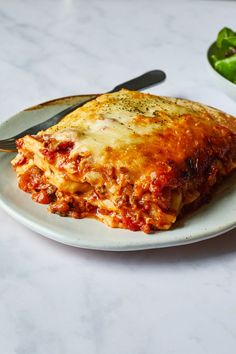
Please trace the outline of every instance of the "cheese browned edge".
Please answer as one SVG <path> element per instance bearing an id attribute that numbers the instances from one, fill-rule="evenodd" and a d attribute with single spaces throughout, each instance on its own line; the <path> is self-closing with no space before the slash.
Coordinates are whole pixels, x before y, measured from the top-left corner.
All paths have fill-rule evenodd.
<path id="1" fill-rule="evenodd" d="M 77 218 L 94 217 L 112 227 L 127 228 L 131 230 L 142 230 L 147 233 L 157 229 L 169 229 L 185 206 L 200 205 L 212 191 L 212 187 L 224 176 L 230 173 L 236 167 L 236 123 L 235 118 L 216 109 L 194 102 L 181 99 L 157 96 L 126 90 L 122 90 L 116 93 L 102 95 L 68 115 L 58 124 L 33 136 L 26 136 L 18 140 L 18 154 L 12 163 L 17 173 L 20 188 L 30 193 L 35 201 L 49 204 L 49 210 L 62 216 L 71 216 Z"/>

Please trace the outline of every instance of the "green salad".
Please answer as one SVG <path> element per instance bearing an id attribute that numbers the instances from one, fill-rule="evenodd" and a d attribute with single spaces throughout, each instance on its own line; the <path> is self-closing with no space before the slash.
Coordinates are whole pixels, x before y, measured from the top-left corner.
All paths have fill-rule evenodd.
<path id="1" fill-rule="evenodd" d="M 214 68 L 218 72 L 223 76 L 232 82 L 236 84 L 236 32 L 235 32 L 229 28 L 225 27 L 218 34 L 217 40 L 211 47 L 209 51 L 209 59 Z"/>

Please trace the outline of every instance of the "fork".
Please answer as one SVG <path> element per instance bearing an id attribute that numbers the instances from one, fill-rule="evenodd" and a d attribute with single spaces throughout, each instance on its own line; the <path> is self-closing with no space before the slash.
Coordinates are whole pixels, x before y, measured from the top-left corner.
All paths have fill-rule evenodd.
<path id="1" fill-rule="evenodd" d="M 0 152 L 12 152 L 17 151 L 16 146 L 16 140 L 26 135 L 33 135 L 40 131 L 48 128 L 53 125 L 57 124 L 62 118 L 76 109 L 82 106 L 86 103 L 94 99 L 100 95 L 94 95 L 93 97 L 82 102 L 73 105 L 69 107 L 54 115 L 47 120 L 43 122 L 29 128 L 12 137 L 6 139 L 0 140 Z M 166 76 L 164 72 L 160 70 L 152 70 L 140 76 L 118 85 L 111 90 L 106 93 L 111 93 L 116 92 L 123 88 L 134 90 L 140 90 L 151 86 L 161 82 L 165 80 Z"/>

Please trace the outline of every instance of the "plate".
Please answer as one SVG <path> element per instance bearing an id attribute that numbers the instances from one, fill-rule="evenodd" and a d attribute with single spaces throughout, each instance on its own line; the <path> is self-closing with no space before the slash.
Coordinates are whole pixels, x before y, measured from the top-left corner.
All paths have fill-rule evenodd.
<path id="1" fill-rule="evenodd" d="M 161 231 L 148 235 L 141 232 L 134 232 L 127 230 L 110 228 L 98 221 L 91 219 L 80 219 L 64 218 L 54 214 L 49 214 L 47 210 L 47 206 L 38 204 L 32 201 L 30 195 L 19 190 L 17 186 L 16 175 L 9 163 L 15 154 L 0 153 L 0 205 L 14 218 L 34 231 L 44 236 L 59 242 L 69 245 L 84 248 L 101 250 L 124 251 L 157 248 L 173 246 L 191 243 L 207 239 L 221 234 L 235 227 L 236 223 L 236 177 L 232 175 L 222 186 L 217 192 L 211 202 L 201 208 L 196 212 L 186 217 L 176 224 L 174 229 L 166 231 Z M 11 118 L 0 126 L 0 139 L 14 134 L 47 118 L 70 105 L 80 101 L 88 99 L 90 95 L 85 96 L 80 96 L 68 97 L 44 103 L 21 112 Z"/>
<path id="2" fill-rule="evenodd" d="M 217 49 L 216 44 L 216 42 L 214 42 L 209 48 L 207 52 L 208 68 L 212 77 L 214 80 L 217 87 L 223 91 L 230 97 L 235 100 L 236 100 L 236 84 L 227 79 L 223 76 L 217 71 L 215 69 L 211 63 L 211 61 L 210 59 L 212 54 L 214 54 Z"/>

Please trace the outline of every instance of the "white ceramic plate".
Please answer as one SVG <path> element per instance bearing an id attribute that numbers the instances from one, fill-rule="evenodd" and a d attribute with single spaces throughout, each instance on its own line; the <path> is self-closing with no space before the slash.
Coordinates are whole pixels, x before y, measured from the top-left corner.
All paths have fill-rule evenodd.
<path id="1" fill-rule="evenodd" d="M 89 219 L 77 220 L 79 219 L 64 218 L 51 214 L 47 213 L 47 206 L 41 205 L 32 201 L 29 195 L 18 189 L 15 174 L 11 167 L 10 162 L 15 154 L 10 154 L 0 153 L 0 205 L 13 217 L 26 226 L 42 235 L 57 241 L 63 243 L 73 246 L 92 249 L 124 251 L 164 247 L 186 244 L 210 238 L 228 231 L 236 226 L 236 179 L 234 175 L 223 186 L 224 191 L 218 191 L 211 202 L 193 214 L 190 215 L 177 224 L 173 230 L 157 232 L 155 234 L 147 235 L 142 232 L 134 232 L 126 230 L 116 229 L 112 229 L 95 220 Z M 49 102 L 19 113 L 0 126 L 0 139 L 14 134 L 40 121 L 44 120 L 51 115 L 82 99 L 88 98 L 88 96 L 76 96 L 71 98 L 66 98 Z"/>

